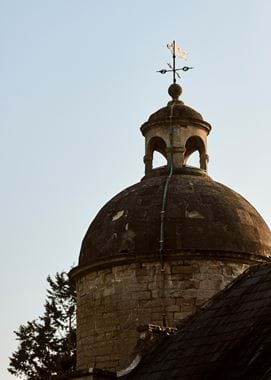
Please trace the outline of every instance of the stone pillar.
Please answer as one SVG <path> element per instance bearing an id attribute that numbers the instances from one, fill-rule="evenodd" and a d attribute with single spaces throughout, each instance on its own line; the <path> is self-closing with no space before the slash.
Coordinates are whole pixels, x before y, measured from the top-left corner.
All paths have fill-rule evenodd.
<path id="1" fill-rule="evenodd" d="M 152 157 L 150 157 L 147 155 L 145 155 L 143 161 L 145 165 L 145 174 L 148 174 L 152 169 L 152 161 L 153 161 Z"/>
<path id="2" fill-rule="evenodd" d="M 173 166 L 175 168 L 179 168 L 183 167 L 184 163 L 184 155 L 185 149 L 181 146 L 172 146 L 174 147 L 170 149 L 169 147 L 168 152 L 168 163 L 170 164 L 171 160 L 171 156 L 172 154 Z"/>

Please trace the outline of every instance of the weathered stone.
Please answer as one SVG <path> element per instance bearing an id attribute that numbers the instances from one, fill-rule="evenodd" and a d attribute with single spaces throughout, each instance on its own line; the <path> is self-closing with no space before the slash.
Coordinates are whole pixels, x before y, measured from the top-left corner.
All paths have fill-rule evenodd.
<path id="1" fill-rule="evenodd" d="M 167 212 L 165 216 L 165 235 L 167 239 L 165 247 L 165 255 L 177 254 L 182 253 L 182 258 L 188 261 L 188 257 L 195 256 L 231 259 L 232 262 L 250 262 L 264 261 L 271 253 L 271 241 L 269 229 L 261 217 L 247 201 L 230 189 L 214 181 L 202 171 L 188 168 L 182 168 L 171 177 L 169 195 L 167 201 Z M 159 260 L 157 254 L 159 247 L 161 201 L 163 196 L 164 185 L 168 172 L 167 168 L 148 174 L 141 182 L 125 190 L 116 196 L 103 207 L 92 223 L 83 241 L 80 256 L 79 268 L 75 269 L 74 273 L 81 268 L 91 265 L 98 267 L 107 261 L 114 260 L 114 265 L 122 266 L 117 264 L 118 260 L 132 260 L 146 257 Z M 127 222 L 134 234 L 129 248 L 123 251 L 123 245 L 127 244 L 126 229 Z M 250 215 L 254 228 L 244 220 L 239 218 L 240 210 Z M 123 217 L 112 223 L 112 218 L 118 210 L 125 210 Z M 197 211 L 204 218 L 187 217 L 188 214 Z M 122 273 L 122 269 L 111 269 L 117 276 Z M 139 264 L 134 264 L 134 269 L 138 268 L 137 275 L 140 270 Z M 129 278 L 132 273 L 128 272 L 125 277 Z M 136 277 L 136 272 L 131 275 Z M 118 238 L 112 238 L 116 234 Z M 141 200 L 140 205 L 137 200 Z M 165 266 L 165 270 L 170 269 Z M 152 273 L 149 274 L 152 279 Z"/>
<path id="2" fill-rule="evenodd" d="M 166 306 L 166 311 L 169 312 L 175 312 L 180 311 L 180 307 L 177 305 L 169 305 L 171 306 Z"/>
<path id="3" fill-rule="evenodd" d="M 133 264 L 114 267 L 111 271 L 105 270 L 95 271 L 95 277 L 91 272 L 86 274 L 78 283 L 80 290 L 77 295 L 78 313 L 77 342 L 78 368 L 82 369 L 94 366 L 109 369 L 122 367 L 128 364 L 131 359 L 137 339 L 136 327 L 143 324 L 163 324 L 164 314 L 168 325 L 175 326 L 176 322 L 194 311 L 196 306 L 204 302 L 227 283 L 235 277 L 238 272 L 238 265 L 216 260 L 195 260 L 185 261 L 178 259 L 166 264 L 167 273 L 161 271 L 161 263 L 144 263 L 142 267 Z M 100 290 L 93 298 L 93 290 L 96 286 Z M 245 269 L 245 265 L 239 265 L 239 274 Z M 189 277 L 184 280 L 184 275 Z M 204 267 L 204 272 L 200 269 Z"/>
<path id="4" fill-rule="evenodd" d="M 136 328 L 143 324 L 163 324 L 175 326 L 178 320 L 186 317 L 208 299 L 246 269 L 248 265 L 266 262 L 271 255 L 271 236 L 269 228 L 254 208 L 242 197 L 227 187 L 212 180 L 207 174 L 207 137 L 212 128 L 198 112 L 187 106 L 179 98 L 181 87 L 175 83 L 168 88 L 172 99 L 167 105 L 151 115 L 147 122 L 142 125 L 141 131 L 145 139 L 145 176 L 141 181 L 118 194 L 102 208 L 90 226 L 82 243 L 78 267 L 70 271 L 77 284 L 77 309 L 78 315 L 77 338 L 77 364 L 79 369 L 94 367 L 113 369 L 126 366 L 132 360 L 137 338 Z M 167 166 L 152 169 L 154 151 L 161 153 L 167 161 Z M 200 169 L 186 166 L 188 157 L 198 151 Z"/>
<path id="5" fill-rule="evenodd" d="M 189 275 L 193 274 L 199 268 L 191 266 L 173 265 L 172 268 L 172 273 L 175 274 L 179 273 L 182 274 L 189 274 Z M 188 276 L 190 277 L 192 276 Z"/>

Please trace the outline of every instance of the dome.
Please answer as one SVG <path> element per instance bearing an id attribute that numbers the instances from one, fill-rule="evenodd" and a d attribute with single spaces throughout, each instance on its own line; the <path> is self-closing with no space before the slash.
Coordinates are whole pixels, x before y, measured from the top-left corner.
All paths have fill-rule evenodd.
<path id="1" fill-rule="evenodd" d="M 177 99 L 168 102 L 167 106 L 161 108 L 155 112 L 151 114 L 146 122 L 142 124 L 141 129 L 142 134 L 145 135 L 146 131 L 153 126 L 157 125 L 161 125 L 167 128 L 171 120 L 179 124 L 199 126 L 204 129 L 209 133 L 211 130 L 211 125 L 203 119 L 202 115 L 191 107 L 187 106 L 181 101 Z"/>
<path id="2" fill-rule="evenodd" d="M 186 105 L 182 102 L 177 102 L 179 103 L 175 103 L 173 110 L 172 118 L 175 119 L 194 120 L 203 121 L 203 118 L 201 114 L 190 107 Z M 170 118 L 171 107 L 168 104 L 167 106 L 160 109 L 154 113 L 149 116 L 148 122 L 150 123 L 167 120 Z"/>
<path id="3" fill-rule="evenodd" d="M 177 119 L 185 121 L 204 122 L 210 128 L 209 124 L 205 122 L 201 114 L 190 107 L 186 105 L 181 100 L 180 102 L 179 97 L 182 93 L 182 87 L 175 83 L 169 87 L 168 92 L 171 97 L 172 97 L 172 101 L 168 102 L 167 106 L 166 106 L 151 114 L 147 122 L 143 124 L 142 129 L 147 124 L 157 123 L 167 121 L 171 118 L 172 119 Z"/>
<path id="4" fill-rule="evenodd" d="M 175 171 L 169 183 L 165 219 L 165 257 L 171 257 L 178 254 L 183 257 L 200 256 L 210 256 L 252 262 L 263 261 L 271 255 L 271 234 L 269 228 L 254 207 L 240 195 L 227 187 L 211 179 L 203 170 L 185 167 Z M 167 168 L 159 168 L 152 171 L 151 175 L 147 175 L 138 183 L 122 191 L 108 202 L 100 211 L 91 224 L 83 241 L 79 261 L 79 266 L 100 265 L 104 262 L 111 261 L 115 263 L 128 260 L 132 262 L 138 258 L 151 259 L 159 256 L 160 218 L 164 186 L 167 175 Z"/>

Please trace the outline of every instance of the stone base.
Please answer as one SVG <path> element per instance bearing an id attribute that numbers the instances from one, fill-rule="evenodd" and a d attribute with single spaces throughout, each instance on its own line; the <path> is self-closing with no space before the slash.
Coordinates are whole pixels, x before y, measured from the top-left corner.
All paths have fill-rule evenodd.
<path id="1" fill-rule="evenodd" d="M 111 371 L 127 368 L 135 357 L 134 350 L 136 346 L 138 335 L 136 330 L 138 326 L 148 324 L 176 327 L 178 321 L 195 312 L 199 306 L 210 298 L 247 268 L 247 264 L 218 260 L 189 260 L 175 259 L 165 263 L 163 269 L 160 262 L 135 263 L 108 268 L 85 274 L 77 280 L 77 369 L 82 370 L 90 367 L 101 368 Z"/>

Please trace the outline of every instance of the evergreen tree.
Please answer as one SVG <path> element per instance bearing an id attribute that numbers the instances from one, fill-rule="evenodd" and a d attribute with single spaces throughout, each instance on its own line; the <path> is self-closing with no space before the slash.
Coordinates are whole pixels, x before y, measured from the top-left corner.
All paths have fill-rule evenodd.
<path id="1" fill-rule="evenodd" d="M 76 328 L 75 305 L 75 291 L 66 272 L 56 274 L 54 278 L 49 275 L 47 279 L 49 286 L 44 307 L 44 314 L 39 318 L 20 326 L 17 332 L 15 331 L 19 345 L 17 349 L 10 358 L 10 365 L 8 369 L 10 373 L 27 380 L 50 380 L 56 375 L 64 375 L 69 373 L 75 369 L 76 353 Z"/>

